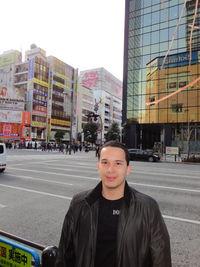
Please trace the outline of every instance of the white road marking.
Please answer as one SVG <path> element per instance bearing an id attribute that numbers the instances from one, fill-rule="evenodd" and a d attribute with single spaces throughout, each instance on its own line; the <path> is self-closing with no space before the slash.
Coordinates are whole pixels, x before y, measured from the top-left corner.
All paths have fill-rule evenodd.
<path id="1" fill-rule="evenodd" d="M 48 166 L 48 169 L 60 170 L 65 171 L 74 171 L 74 168 L 70 168 L 72 169 L 68 168 L 62 168 L 62 169 L 58 167 L 52 167 Z M 95 170 L 90 171 L 92 170 L 87 170 L 85 171 L 88 173 L 95 173 Z M 81 168 L 80 172 L 82 172 L 86 170 L 84 170 L 82 170 Z M 76 170 L 77 171 L 80 171 L 78 170 L 77 169 L 76 167 Z M 96 172 L 97 174 L 97 169 Z"/>
<path id="2" fill-rule="evenodd" d="M 196 224 L 200 225 L 200 221 L 186 219 L 184 218 L 177 217 L 165 215 L 162 216 L 166 219 L 168 219 L 178 221 L 189 223 Z"/>
<path id="3" fill-rule="evenodd" d="M 2 204 L 0 204 L 0 208 L 5 208 L 6 206 Z"/>
<path id="4" fill-rule="evenodd" d="M 156 188 L 165 189 L 175 190 L 182 191 L 191 192 L 200 193 L 200 190 L 192 189 L 182 188 L 172 187 L 162 186 L 156 185 L 146 184 L 138 183 L 128 182 L 129 184 L 141 186 L 148 187 Z"/>
<path id="5" fill-rule="evenodd" d="M 84 179 L 95 180 L 99 180 L 99 178 L 95 178 L 83 176 L 69 174 L 59 173 L 51 172 L 41 171 L 33 170 L 23 169 L 12 167 L 9 168 L 11 169 L 23 171 L 32 172 L 39 173 L 43 173 L 53 175 L 62 176 L 66 177 L 66 176 L 75 178 Z M 9 175 L 8 171 L 7 174 Z"/>
<path id="6" fill-rule="evenodd" d="M 187 178 L 199 179 L 200 181 L 200 177 L 198 176 L 193 176 L 178 174 L 173 174 L 169 172 L 167 173 L 158 173 L 160 172 L 154 173 L 150 171 L 150 172 L 139 171 L 135 171 L 135 173 L 133 170 L 133 175 L 134 173 L 141 174 L 145 174 L 150 175 L 148 174 L 159 176 L 169 176 L 173 177 L 172 176 L 174 177 Z"/>
<path id="7" fill-rule="evenodd" d="M 66 176 L 81 179 L 95 180 L 99 180 L 99 178 L 95 178 L 83 176 L 74 175 L 70 174 L 66 174 L 50 172 L 41 171 L 33 170 L 22 169 L 13 167 L 9 168 L 12 169 L 23 171 L 39 173 L 43 173 L 52 175 L 63 176 L 65 177 Z M 188 192 L 199 193 L 200 193 L 200 190 L 196 189 L 191 189 L 183 188 L 173 187 L 163 186 L 147 184 L 137 183 L 129 182 L 129 184 L 141 186 L 148 187 L 163 189 L 175 190 Z M 8 174 L 9 176 L 9 173 Z"/>
<path id="8" fill-rule="evenodd" d="M 0 186 L 1 186 L 12 189 L 24 191 L 38 194 L 47 196 L 54 197 L 62 199 L 71 200 L 72 198 L 73 197 L 69 197 L 55 194 L 48 193 L 46 192 L 33 190 L 21 187 L 10 186 L 8 185 L 0 184 Z M 165 215 L 162 216 L 166 219 L 167 219 L 179 221 L 188 223 L 200 225 L 200 221 L 186 219 L 184 218 L 177 217 Z"/>
<path id="9" fill-rule="evenodd" d="M 167 173 L 159 172 L 154 173 L 150 171 L 149 172 L 133 170 L 132 174 L 145 174 L 149 175 L 150 172 L 152 175 L 161 176 L 169 176 L 174 177 L 185 178 L 200 179 L 199 175 L 197 176 L 187 175 L 179 174 L 169 173 L 169 170 Z M 94 165 L 82 163 L 76 163 L 82 166 L 79 166 L 84 169 L 95 169 Z M 50 165 L 52 166 L 69 167 L 74 167 L 74 165 L 66 163 L 60 164 L 56 164 L 54 163 Z M 48 165 L 48 163 L 49 163 L 57 161 L 58 160 L 53 160 L 51 161 L 45 161 L 46 164 L 44 165 Z M 34 164 L 42 164 L 42 166 L 44 162 L 40 162 L 42 161 L 38 162 L 31 162 Z M 199 172 L 195 172 L 195 174 L 199 174 Z M 25 164 L 21 164 L 19 165 L 23 165 Z"/>
<path id="10" fill-rule="evenodd" d="M 13 189 L 24 191 L 38 194 L 43 195 L 54 197 L 60 198 L 63 199 L 71 200 L 73 198 L 60 195 L 54 194 L 53 194 L 41 191 L 34 190 L 21 187 L 12 186 L 1 184 L 0 185 L 1 186 Z"/>
<path id="11" fill-rule="evenodd" d="M 19 175 L 9 174 L 9 176 L 17 177 L 25 179 L 35 180 L 45 182 L 59 184 L 64 185 L 68 185 L 72 186 L 74 184 L 68 183 L 55 181 L 37 178 L 29 176 Z"/>

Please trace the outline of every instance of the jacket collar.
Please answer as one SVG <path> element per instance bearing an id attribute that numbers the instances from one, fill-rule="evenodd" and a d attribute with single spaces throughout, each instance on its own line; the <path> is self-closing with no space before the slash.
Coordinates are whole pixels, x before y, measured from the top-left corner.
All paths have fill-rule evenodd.
<path id="1" fill-rule="evenodd" d="M 91 191 L 90 191 L 86 197 L 86 200 L 90 206 L 96 202 L 102 195 L 102 182 L 99 182 L 95 188 Z M 129 208 L 131 197 L 131 190 L 127 182 L 127 180 L 125 183 L 124 198 L 127 205 Z"/>

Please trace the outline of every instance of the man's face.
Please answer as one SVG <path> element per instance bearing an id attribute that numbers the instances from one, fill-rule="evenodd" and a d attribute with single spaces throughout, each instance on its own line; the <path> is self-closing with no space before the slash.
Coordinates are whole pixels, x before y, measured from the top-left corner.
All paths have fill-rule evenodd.
<path id="1" fill-rule="evenodd" d="M 97 164 L 97 168 L 98 168 L 101 180 L 102 180 L 103 190 L 106 189 L 119 191 L 124 189 L 125 180 L 126 176 L 130 173 L 131 169 L 131 166 L 127 166 L 126 158 L 125 157 L 125 153 L 121 148 L 115 147 L 106 147 L 101 150 L 101 152 L 99 161 Z"/>

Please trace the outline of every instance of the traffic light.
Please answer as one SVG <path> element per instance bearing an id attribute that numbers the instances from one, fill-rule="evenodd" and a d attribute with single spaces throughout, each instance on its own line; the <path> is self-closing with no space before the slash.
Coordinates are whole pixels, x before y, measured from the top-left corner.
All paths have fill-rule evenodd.
<path id="1" fill-rule="evenodd" d="M 92 120 L 93 117 L 94 121 L 97 121 L 99 116 L 100 115 L 93 113 L 95 112 L 90 112 L 86 115 L 88 122 Z"/>
<path id="2" fill-rule="evenodd" d="M 94 114 L 93 113 L 94 121 L 97 121 L 99 116 L 100 115 Z"/>

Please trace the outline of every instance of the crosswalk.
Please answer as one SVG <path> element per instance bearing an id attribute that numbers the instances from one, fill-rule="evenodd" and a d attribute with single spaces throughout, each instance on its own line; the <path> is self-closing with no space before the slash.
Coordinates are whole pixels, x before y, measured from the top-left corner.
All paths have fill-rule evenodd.
<path id="1" fill-rule="evenodd" d="M 43 160 L 49 161 L 47 160 L 61 160 L 70 159 L 77 160 L 86 159 L 84 160 L 94 159 L 94 153 L 92 153 L 92 151 L 90 155 L 83 153 L 77 153 L 69 155 L 70 154 L 58 153 L 53 153 L 49 152 L 51 153 L 31 154 L 33 153 L 27 154 L 17 154 L 19 155 L 9 154 L 7 156 L 7 162 L 17 162 L 22 161 L 26 162 L 27 161 L 31 161 L 38 160 L 36 161 Z"/>

